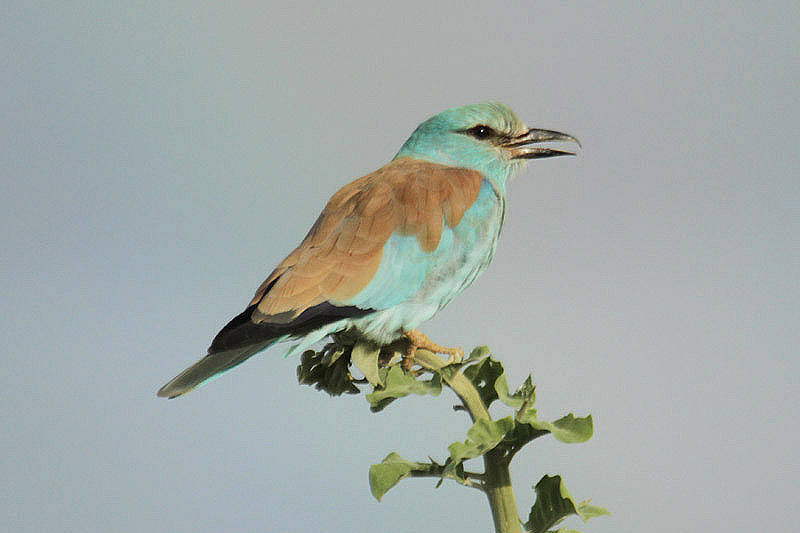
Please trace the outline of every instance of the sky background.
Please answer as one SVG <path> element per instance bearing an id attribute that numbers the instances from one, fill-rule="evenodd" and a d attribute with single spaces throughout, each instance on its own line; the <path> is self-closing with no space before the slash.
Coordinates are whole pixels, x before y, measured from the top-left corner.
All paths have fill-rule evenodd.
<path id="1" fill-rule="evenodd" d="M 483 101 L 505 101 L 528 125 L 570 132 L 584 143 L 579 157 L 535 161 L 510 185 L 507 220 L 494 261 L 486 274 L 422 329 L 438 342 L 466 347 L 487 343 L 505 364 L 513 387 L 532 370 L 542 418 L 594 414 L 595 436 L 586 444 L 568 445 L 543 437 L 520 454 L 511 468 L 521 513 L 526 515 L 534 496 L 530 487 L 546 473 L 561 473 L 574 497 L 607 506 L 613 516 L 566 524 L 586 532 L 785 531 L 797 530 L 800 307 L 800 32 L 800 3 L 707 2 L 703 5 L 573 2 L 342 4 L 330 6 L 172 1 L 160 3 L 8 2 L 0 24 L 0 119 L 0 325 L 5 363 L 0 371 L 0 531 L 492 531 L 486 498 L 450 482 L 435 490 L 433 480 L 405 480 L 377 504 L 368 491 L 367 468 L 393 450 L 410 459 L 445 458 L 447 444 L 465 438 L 468 423 L 451 396 L 406 399 L 375 416 L 362 396 L 334 398 L 296 383 L 295 365 L 274 348 L 190 396 L 171 401 L 155 398 L 156 389 L 203 354 L 216 331 L 243 308 L 262 279 L 297 245 L 331 194 L 347 182 L 387 163 L 419 122 L 448 107 Z"/>

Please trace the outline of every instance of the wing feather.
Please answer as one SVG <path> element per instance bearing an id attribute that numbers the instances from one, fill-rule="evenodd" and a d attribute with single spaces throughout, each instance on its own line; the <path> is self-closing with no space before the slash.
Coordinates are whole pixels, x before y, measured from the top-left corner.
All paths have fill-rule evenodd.
<path id="1" fill-rule="evenodd" d="M 159 390 L 159 396 L 174 397 L 185 393 L 241 363 L 254 354 L 280 339 L 302 336 L 334 321 L 360 316 L 393 305 L 414 293 L 424 281 L 424 275 L 447 250 L 441 244 L 444 223 L 453 229 L 477 198 L 483 180 L 480 173 L 404 157 L 395 160 L 377 171 L 351 182 L 333 196 L 300 245 L 282 261 L 259 287 L 247 308 L 227 324 L 215 337 L 207 355 Z M 380 280 L 372 281 L 382 263 L 391 262 L 383 268 Z"/>
<path id="2" fill-rule="evenodd" d="M 420 253 L 435 251 L 440 241 L 444 224 L 454 226 L 476 199 L 482 182 L 481 174 L 472 170 L 455 168 L 406 157 L 396 160 L 375 172 L 362 177 L 345 186 L 334 195 L 300 245 L 276 268 L 259 288 L 250 303 L 253 308 L 251 319 L 254 324 L 286 323 L 294 320 L 306 310 L 324 303 L 334 306 L 349 306 L 358 294 L 370 283 L 381 263 L 384 248 L 393 234 L 417 237 Z"/>

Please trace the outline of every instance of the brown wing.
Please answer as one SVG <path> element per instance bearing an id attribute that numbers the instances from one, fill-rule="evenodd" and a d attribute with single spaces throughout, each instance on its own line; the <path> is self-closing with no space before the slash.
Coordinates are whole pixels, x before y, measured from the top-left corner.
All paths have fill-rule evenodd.
<path id="1" fill-rule="evenodd" d="M 347 304 L 348 300 L 358 294 L 372 279 L 380 264 L 384 246 L 393 232 L 417 236 L 421 249 L 432 252 L 438 245 L 444 223 L 452 227 L 459 223 L 464 213 L 476 200 L 483 178 L 477 171 L 454 168 L 410 158 L 400 158 L 372 173 L 355 180 L 338 191 L 331 199 L 303 241 L 269 276 L 259 287 L 244 313 L 237 317 L 217 335 L 211 349 L 230 348 L 235 337 L 236 343 L 262 341 L 264 335 L 274 335 L 277 330 L 299 334 L 310 325 L 316 327 L 344 316 L 362 315 L 372 310 L 360 310 Z M 249 331 L 243 337 L 243 326 Z"/>
<path id="2" fill-rule="evenodd" d="M 393 232 L 417 236 L 421 250 L 431 251 L 437 248 L 444 224 L 455 227 L 477 197 L 483 177 L 476 171 L 448 167 L 409 158 L 401 158 L 347 185 L 334 195 L 301 244 L 276 268 L 259 288 L 246 310 L 233 319 L 217 334 L 206 356 L 180 374 L 159 390 L 158 396 L 174 397 L 184 394 L 222 372 L 236 366 L 284 335 L 300 336 L 324 325 L 347 317 L 362 316 L 374 311 L 349 305 L 347 301 L 369 285 L 380 264 L 384 246 Z"/>

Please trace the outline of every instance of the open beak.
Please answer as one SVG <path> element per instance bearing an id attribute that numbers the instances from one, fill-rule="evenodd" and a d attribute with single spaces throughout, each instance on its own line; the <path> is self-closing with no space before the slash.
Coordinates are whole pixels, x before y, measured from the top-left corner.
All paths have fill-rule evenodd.
<path id="1" fill-rule="evenodd" d="M 575 143 L 581 148 L 579 140 L 570 135 L 552 130 L 540 129 L 530 129 L 521 135 L 512 138 L 507 142 L 502 145 L 511 151 L 511 159 L 532 159 L 545 158 L 568 155 L 576 155 L 572 152 L 548 148 L 530 146 L 538 143 L 554 141 L 570 141 Z"/>

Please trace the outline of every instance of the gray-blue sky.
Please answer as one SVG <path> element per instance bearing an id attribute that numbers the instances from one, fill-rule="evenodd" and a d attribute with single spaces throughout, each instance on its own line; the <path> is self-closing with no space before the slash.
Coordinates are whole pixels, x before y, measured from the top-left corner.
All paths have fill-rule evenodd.
<path id="1" fill-rule="evenodd" d="M 411 458 L 443 457 L 447 444 L 466 433 L 465 417 L 450 412 L 451 399 L 411 399 L 373 416 L 361 397 L 333 399 L 295 383 L 295 362 L 271 350 L 216 382 L 178 401 L 156 400 L 155 389 L 203 353 L 216 330 L 241 309 L 264 276 L 298 243 L 329 196 L 342 184 L 387 162 L 418 123 L 444 108 L 490 99 L 506 102 L 530 125 L 568 131 L 583 140 L 580 158 L 537 161 L 511 185 L 508 219 L 494 263 L 483 277 L 423 329 L 438 341 L 465 346 L 488 343 L 518 379 L 533 370 L 542 415 L 556 417 L 569 410 L 595 414 L 596 436 L 585 446 L 542 441 L 519 457 L 512 472 L 523 511 L 533 497 L 527 488 L 546 472 L 562 473 L 573 494 L 610 507 L 615 515 L 587 523 L 584 531 L 792 530 L 797 479 L 800 232 L 798 131 L 800 73 L 797 2 L 762 5 L 722 2 L 701 6 L 646 7 L 638 3 L 476 3 L 468 7 L 351 5 L 327 7 L 198 2 L 129 6 L 90 1 L 76 7 L 23 3 L 6 6 L 0 43 L 5 51 L 0 160 L 1 324 L 6 364 L 0 374 L 2 434 L 0 529 L 12 531 L 309 531 L 323 523 L 329 531 L 491 530 L 489 510 L 479 493 L 423 480 L 406 481 L 376 504 L 367 490 L 367 467 L 392 450 Z"/>

